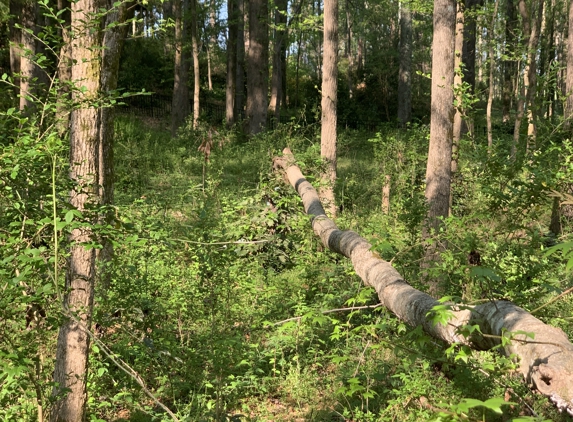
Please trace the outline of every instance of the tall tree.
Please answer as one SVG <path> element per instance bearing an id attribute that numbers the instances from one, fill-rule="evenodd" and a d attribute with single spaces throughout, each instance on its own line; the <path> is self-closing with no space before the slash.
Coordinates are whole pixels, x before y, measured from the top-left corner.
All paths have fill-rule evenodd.
<path id="1" fill-rule="evenodd" d="M 424 235 L 429 237 L 431 230 L 438 231 L 441 224 L 440 219 L 448 216 L 449 208 L 454 109 L 453 102 L 455 24 L 456 20 L 456 0 L 434 0 L 433 25 L 431 106 L 430 139 L 426 175 L 426 186 L 425 195 L 428 206 L 428 216 Z M 436 251 L 430 248 L 426 256 L 427 260 L 434 260 Z M 438 293 L 438 286 L 431 285 L 431 293 Z"/>
<path id="2" fill-rule="evenodd" d="M 135 10 L 133 1 L 124 1 L 114 7 L 115 0 L 106 0 L 106 20 L 101 53 L 101 59 L 100 90 L 104 96 L 110 96 L 117 89 L 119 64 L 121 53 L 128 30 L 127 21 L 134 17 Z M 99 131 L 99 142 L 98 171 L 99 181 L 98 185 L 100 190 L 99 197 L 102 204 L 108 206 L 113 204 L 114 192 L 113 179 L 114 175 L 113 154 L 114 124 L 114 110 L 110 107 L 104 107 L 100 110 Z M 109 286 L 111 273 L 109 268 L 113 255 L 113 245 L 110 239 L 102 238 L 102 247 L 98 252 L 98 258 L 100 262 L 102 286 L 105 290 Z M 111 211 L 101 217 L 102 222 L 111 224 L 115 215 Z"/>
<path id="3" fill-rule="evenodd" d="M 236 74 L 235 97 L 235 102 L 234 107 L 236 119 L 244 119 L 245 75 L 245 0 L 237 0 L 237 21 L 238 25 L 237 30 L 237 57 Z"/>
<path id="4" fill-rule="evenodd" d="M 57 344 L 53 394 L 55 401 L 51 416 L 53 422 L 68 421 L 78 422 L 84 420 L 85 405 L 87 397 L 87 368 L 90 339 L 87 331 L 90 327 L 93 307 L 96 260 L 95 248 L 86 249 L 85 244 L 93 239 L 92 225 L 97 222 L 97 216 L 89 209 L 99 201 L 98 179 L 99 131 L 99 110 L 93 106 L 101 87 L 100 61 L 101 35 L 100 22 L 96 17 L 105 3 L 101 0 L 78 0 L 71 3 L 71 18 L 74 35 L 72 78 L 82 89 L 73 90 L 73 100 L 78 106 L 72 110 L 70 140 L 70 176 L 76 187 L 70 192 L 70 202 L 73 207 L 84 213 L 85 224 L 71 232 L 64 304 L 65 320 L 60 328 Z"/>
<path id="5" fill-rule="evenodd" d="M 233 125 L 236 119 L 235 106 L 235 94 L 237 78 L 237 74 L 236 70 L 237 66 L 237 49 L 238 27 L 238 5 L 236 0 L 228 0 L 227 3 L 228 27 L 227 48 L 227 65 L 226 88 L 226 124 L 228 128 Z"/>
<path id="6" fill-rule="evenodd" d="M 197 9 L 196 4 L 197 0 L 185 0 L 185 2 L 190 2 L 191 8 L 190 12 L 191 16 L 190 17 L 192 49 L 193 62 L 194 80 L 193 110 L 193 127 L 197 129 L 200 115 L 200 78 L 199 55 L 199 50 L 197 30 L 197 15 L 196 11 Z"/>
<path id="7" fill-rule="evenodd" d="M 517 102 L 517 109 L 514 127 L 514 132 L 511 153 L 512 157 L 515 157 L 520 137 L 521 124 L 527 110 L 528 119 L 529 123 L 528 128 L 528 139 L 527 144 L 529 144 L 530 139 L 535 137 L 534 111 L 532 102 L 536 86 L 536 68 L 537 46 L 538 38 L 543 10 L 543 6 L 544 0 L 539 0 L 532 2 L 532 8 L 539 14 L 538 18 L 532 23 L 531 15 L 525 0 L 519 0 L 518 7 L 522 19 L 523 33 L 523 43 L 526 48 L 526 55 L 525 68 L 523 72 L 523 81 Z"/>
<path id="8" fill-rule="evenodd" d="M 185 50 L 186 28 L 184 16 L 188 8 L 188 4 L 189 0 L 174 0 L 173 5 L 173 9 L 175 21 L 175 48 L 174 71 L 174 83 L 172 103 L 171 124 L 171 135 L 175 136 L 179 127 L 183 124 L 190 111 L 188 82 L 189 74 L 189 63 L 187 51 Z"/>
<path id="9" fill-rule="evenodd" d="M 510 111 L 512 107 L 513 94 L 515 89 L 516 82 L 516 72 L 517 70 L 514 55 L 515 55 L 516 33 L 517 23 L 516 8 L 513 0 L 506 0 L 505 19 L 505 32 L 504 55 L 506 58 L 503 62 L 503 78 L 502 101 L 502 114 L 503 122 L 506 123 L 510 121 Z"/>
<path id="10" fill-rule="evenodd" d="M 275 0 L 274 40 L 273 47 L 272 69 L 271 88 L 271 97 L 269 105 L 269 112 L 273 114 L 276 122 L 280 123 L 280 115 L 283 85 L 283 72 L 282 59 L 286 50 L 287 32 L 286 28 L 287 18 L 287 0 Z"/>
<path id="11" fill-rule="evenodd" d="M 412 86 L 412 78 L 411 74 L 412 60 L 412 19 L 409 0 L 400 2 L 400 58 L 399 73 L 398 96 L 398 117 L 399 125 L 403 127 L 410 122 L 411 118 Z"/>
<path id="12" fill-rule="evenodd" d="M 494 87 L 495 83 L 494 79 L 495 59 L 494 51 L 495 35 L 495 22 L 497 18 L 497 14 L 499 5 L 499 0 L 495 0 L 493 13 L 488 31 L 488 49 L 489 75 L 488 82 L 489 86 L 486 110 L 487 137 L 488 139 L 488 152 L 491 153 L 493 146 L 492 114 L 492 110 L 494 97 Z"/>
<path id="13" fill-rule="evenodd" d="M 336 179 L 337 151 L 337 115 L 338 39 L 338 0 L 324 0 L 324 30 L 323 43 L 324 47 L 322 73 L 321 99 L 321 156 L 327 165 L 322 175 L 323 185 L 320 194 L 323 202 L 332 217 L 336 216 L 336 207 L 334 193 L 334 186 Z"/>
<path id="14" fill-rule="evenodd" d="M 269 42 L 268 27 L 268 0 L 252 0 L 248 2 L 249 6 L 249 45 L 247 61 L 247 102 L 246 107 L 248 123 L 248 132 L 255 135 L 265 129 L 267 117 L 268 73 L 268 46 Z"/>
<path id="15" fill-rule="evenodd" d="M 571 129 L 571 121 L 573 118 L 573 1 L 570 0 L 568 18 L 568 26 L 567 55 L 566 92 L 566 100 L 564 114 L 566 129 Z"/>

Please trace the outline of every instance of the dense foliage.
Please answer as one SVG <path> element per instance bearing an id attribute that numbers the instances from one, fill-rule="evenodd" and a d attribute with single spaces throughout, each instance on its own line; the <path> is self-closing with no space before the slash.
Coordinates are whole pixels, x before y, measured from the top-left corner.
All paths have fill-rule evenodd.
<path id="1" fill-rule="evenodd" d="M 296 195 L 272 169 L 271 158 L 287 143 L 296 152 L 305 173 L 314 181 L 320 170 L 315 127 L 292 124 L 245 143 L 232 132 L 213 132 L 213 146 L 208 160 L 198 147 L 213 129 L 184 130 L 174 140 L 161 128 L 135 118 L 121 117 L 116 123 L 116 218 L 113 227 L 99 227 L 112 235 L 116 247 L 111 286 L 98 292 L 89 387 L 91 420 L 162 420 L 162 411 L 116 363 L 132 368 L 152 394 L 186 420 L 226 419 L 243 420 L 393 420 L 450 419 L 470 408 L 470 419 L 502 420 L 529 412 L 529 406 L 546 418 L 561 420 L 548 403 L 535 397 L 511 372 L 514 363 L 491 352 L 473 352 L 456 346 L 446 349 L 378 307 L 323 313 L 331 309 L 376 305 L 376 294 L 363 287 L 347 261 L 323 249 L 313 236 Z M 64 258 L 66 234 L 78 217 L 67 208 L 65 148 L 58 139 L 44 140 L 28 128 L 3 141 L 0 169 L 2 289 L 0 312 L 2 367 L 0 404 L 3 419 L 33 420 L 36 398 L 49 398 L 55 332 L 60 316 L 58 295 Z M 448 293 L 469 302 L 505 297 L 532 311 L 566 289 L 571 279 L 558 259 L 545 256 L 551 201 L 548 192 L 570 177 L 569 142 L 549 141 L 528 159 L 509 164 L 502 149 L 489 158 L 479 138 L 464 145 L 462 174 L 456 188 L 455 214 L 434 241 L 448 242 L 448 249 L 430 273 L 446 282 Z M 383 125 L 377 133 L 349 131 L 341 133 L 338 194 L 342 210 L 337 224 L 361 233 L 415 285 L 423 287 L 418 263 L 422 256 L 421 225 L 424 216 L 423 183 L 427 128 L 421 125 L 402 132 Z M 563 297 L 536 314 L 548 322 L 570 331 L 571 298 Z M 386 172 L 392 175 L 391 211 L 387 216 L 380 212 L 381 188 Z M 494 416 L 501 403 L 492 400 L 484 407 L 466 399 L 485 400 L 505 397 L 516 405 L 502 407 L 503 416 Z M 471 266 L 467 256 L 472 250 L 481 253 L 481 266 Z M 54 220 L 58 226 L 59 260 L 55 262 Z M 4 112 L 3 121 L 7 124 L 17 118 Z"/>

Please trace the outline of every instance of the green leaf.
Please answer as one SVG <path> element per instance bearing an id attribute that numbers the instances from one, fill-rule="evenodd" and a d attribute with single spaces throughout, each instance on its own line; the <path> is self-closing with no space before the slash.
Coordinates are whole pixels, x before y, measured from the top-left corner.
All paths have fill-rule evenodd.
<path id="1" fill-rule="evenodd" d="M 70 210 L 66 213 L 65 218 L 65 220 L 68 224 L 72 222 L 74 218 L 74 211 L 76 210 Z"/>

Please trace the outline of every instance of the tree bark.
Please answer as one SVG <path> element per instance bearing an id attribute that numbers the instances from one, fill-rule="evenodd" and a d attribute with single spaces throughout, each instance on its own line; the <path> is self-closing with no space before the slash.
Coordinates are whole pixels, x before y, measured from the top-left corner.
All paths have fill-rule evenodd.
<path id="1" fill-rule="evenodd" d="M 567 58 L 566 89 L 566 99 L 564 115 L 565 121 L 565 128 L 570 131 L 571 127 L 571 119 L 573 119 L 573 1 L 570 1 L 568 19 L 568 27 L 569 29 L 567 43 Z"/>
<path id="2" fill-rule="evenodd" d="M 381 303 L 391 312 L 412 327 L 421 326 L 426 333 L 435 338 L 451 344 L 456 343 L 467 345 L 478 350 L 486 350 L 496 347 L 507 356 L 516 356 L 520 362 L 519 370 L 529 385 L 550 399 L 559 409 L 573 415 L 573 345 L 562 330 L 545 324 L 521 308 L 508 301 L 494 301 L 476 306 L 449 304 L 451 316 L 446 324 L 432 322 L 433 308 L 442 304 L 432 297 L 410 286 L 392 266 L 371 251 L 371 245 L 354 231 L 341 231 L 326 215 L 316 191 L 304 177 L 295 162 L 291 152 L 287 147 L 283 152 L 284 156 L 274 160 L 274 166 L 284 170 L 290 183 L 301 196 L 305 212 L 312 217 L 311 222 L 313 230 L 327 248 L 350 259 L 357 274 L 366 285 L 374 288 Z M 480 329 L 469 332 L 468 328 L 476 326 Z M 534 334 L 533 340 L 523 333 Z"/>
<path id="3" fill-rule="evenodd" d="M 244 107 L 245 89 L 245 5 L 244 0 L 236 0 L 238 10 L 237 14 L 238 20 L 237 49 L 236 83 L 235 100 L 235 119 L 245 119 Z"/>
<path id="4" fill-rule="evenodd" d="M 398 120 L 400 127 L 404 127 L 411 121 L 412 83 L 411 69 L 412 63 L 412 19 L 409 1 L 407 0 L 400 3 L 400 56 L 399 73 L 398 96 Z"/>
<path id="5" fill-rule="evenodd" d="M 37 43 L 33 34 L 37 32 L 36 25 L 37 10 L 38 6 L 37 1 L 23 0 L 21 7 L 21 13 L 20 20 L 22 27 L 32 31 L 33 33 L 24 30 L 20 30 L 20 60 L 20 90 L 19 109 L 30 115 L 36 101 L 33 97 L 37 92 L 39 69 L 35 62 L 35 55 L 37 52 Z"/>
<path id="6" fill-rule="evenodd" d="M 495 21 L 497 18 L 497 13 L 499 4 L 499 0 L 495 0 L 494 10 L 490 27 L 488 31 L 488 44 L 489 72 L 489 76 L 488 81 L 489 85 L 488 98 L 486 110 L 487 135 L 488 141 L 488 154 L 491 154 L 493 146 L 492 115 L 492 109 L 494 93 L 494 70 L 495 66 L 494 62 L 495 58 L 494 54 L 495 32 Z"/>
<path id="7" fill-rule="evenodd" d="M 324 7 L 324 45 L 322 77 L 321 124 L 321 156 L 325 162 L 326 167 L 321 177 L 323 184 L 320 191 L 322 200 L 327 204 L 327 209 L 332 217 L 336 217 L 336 206 L 334 194 L 334 185 L 336 181 L 337 149 L 337 82 L 338 70 L 337 66 L 338 58 L 338 0 L 325 0 Z"/>
<path id="8" fill-rule="evenodd" d="M 268 32 L 268 0 L 250 0 L 249 3 L 249 45 L 247 61 L 247 102 L 246 106 L 249 134 L 253 135 L 263 131 L 266 127 L 267 114 L 268 106 L 267 102 L 268 88 L 268 43 L 269 39 Z"/>
<path id="9" fill-rule="evenodd" d="M 275 23 L 272 65 L 271 90 L 271 97 L 269 105 L 269 112 L 274 116 L 275 124 L 280 123 L 280 117 L 281 103 L 283 95 L 283 74 L 282 58 L 286 50 L 286 39 L 287 33 L 286 29 L 287 17 L 287 0 L 275 0 Z"/>
<path id="10" fill-rule="evenodd" d="M 188 83 L 189 73 L 189 65 L 188 56 L 183 45 L 186 38 L 186 25 L 184 25 L 184 15 L 187 10 L 188 0 L 174 0 L 173 6 L 173 10 L 175 17 L 175 48 L 174 71 L 174 84 L 172 104 L 171 123 L 171 135 L 175 137 L 179 128 L 184 122 L 190 112 Z"/>
<path id="11" fill-rule="evenodd" d="M 115 8 L 113 5 L 115 0 L 106 0 L 106 7 L 109 11 L 106 16 L 105 32 L 103 36 L 102 49 L 100 84 L 101 93 L 105 96 L 112 95 L 117 88 L 119 65 L 121 53 L 128 31 L 127 21 L 134 17 L 135 9 L 132 2 L 123 2 Z M 99 188 L 99 197 L 102 205 L 109 206 L 113 204 L 114 194 L 114 167 L 113 163 L 114 111 L 113 107 L 103 107 L 99 109 L 100 115 L 99 126 L 99 160 L 98 164 Z M 107 290 L 111 281 L 111 264 L 113 257 L 113 245 L 110 239 L 104 237 L 101 241 L 103 246 L 97 253 L 100 266 L 100 278 L 103 291 Z M 101 215 L 101 223 L 108 224 L 113 223 L 114 213 L 109 210 L 106 215 Z"/>
<path id="12" fill-rule="evenodd" d="M 87 250 L 83 244 L 91 241 L 93 237 L 91 226 L 97 221 L 97 217 L 89 208 L 98 202 L 99 111 L 91 102 L 97 99 L 101 87 L 100 62 L 101 33 L 100 24 L 92 18 L 104 4 L 101 0 L 79 0 L 72 3 L 72 25 L 75 35 L 73 53 L 75 64 L 72 68 L 72 80 L 86 89 L 73 91 L 73 101 L 80 106 L 72 111 L 70 141 L 70 176 L 76 186 L 70 193 L 70 202 L 73 207 L 84 213 L 86 223 L 83 227 L 74 229 L 70 236 L 70 247 L 66 277 L 66 293 L 63 306 L 66 313 L 66 319 L 60 328 L 57 345 L 53 395 L 55 400 L 51 416 L 52 421 L 63 421 L 78 422 L 84 419 L 85 406 L 87 398 L 87 368 L 90 339 L 86 330 L 90 327 L 93 308 L 96 254 L 94 248 Z"/>
<path id="13" fill-rule="evenodd" d="M 456 6 L 455 0 L 435 0 L 434 5 L 434 31 L 432 61 L 431 114 L 430 133 L 430 140 L 426 176 L 426 188 L 425 195 L 429 207 L 428 214 L 428 229 L 438 230 L 440 226 L 440 217 L 448 217 L 449 205 L 454 109 L 453 102 L 454 60 L 454 49 Z"/>
<path id="14" fill-rule="evenodd" d="M 214 51 L 217 42 L 216 23 L 216 5 L 214 0 L 210 0 L 209 5 L 209 41 L 207 47 L 207 51 L 208 67 L 207 71 L 208 81 L 208 90 L 211 91 L 213 90 L 212 76 L 212 55 Z M 197 22 L 196 15 L 194 12 L 192 19 L 193 19 L 195 23 Z"/>
<path id="15" fill-rule="evenodd" d="M 197 128 L 199 123 L 200 111 L 200 79 L 199 56 L 199 51 L 197 29 L 197 15 L 196 11 L 197 9 L 196 4 L 197 0 L 185 0 L 186 2 L 190 2 L 191 8 L 190 12 L 191 16 L 191 23 L 190 21 L 191 29 L 192 50 L 193 60 L 194 82 L 193 109 L 193 128 Z"/>
<path id="16" fill-rule="evenodd" d="M 502 108 L 503 122 L 506 123 L 510 121 L 510 111 L 512 107 L 512 100 L 516 82 L 514 79 L 516 73 L 515 54 L 514 48 L 515 44 L 515 32 L 517 25 L 517 20 L 515 10 L 515 5 L 512 0 L 506 0 L 506 16 L 505 39 L 505 55 L 510 58 L 503 61 L 504 82 L 502 94 Z"/>
<path id="17" fill-rule="evenodd" d="M 455 90 L 457 90 L 456 100 L 457 104 L 454 111 L 452 145 L 451 176 L 449 202 L 449 215 L 453 215 L 453 193 L 455 176 L 458 170 L 458 157 L 459 145 L 462 137 L 465 132 L 464 111 L 464 106 L 463 77 L 462 79 L 464 65 L 463 60 L 463 55 L 465 16 L 465 4 L 461 1 L 457 3 L 457 8 L 455 30 L 454 53 L 454 80 L 453 85 Z"/>
<path id="18" fill-rule="evenodd" d="M 9 35 L 10 37 L 10 62 L 11 74 L 13 78 L 13 82 L 16 87 L 15 94 L 19 95 L 20 80 L 18 76 L 20 72 L 21 58 L 22 53 L 20 48 L 21 40 L 21 29 L 15 27 L 19 17 L 22 16 L 22 1 L 14 0 L 9 1 L 10 25 Z"/>
<path id="19" fill-rule="evenodd" d="M 530 15 L 525 0 L 519 0 L 518 6 L 522 19 L 523 31 L 524 37 L 523 42 L 527 47 L 527 56 L 523 78 L 523 82 L 517 104 L 517 108 L 511 156 L 515 157 L 520 136 L 521 125 L 527 109 L 528 119 L 528 138 L 527 145 L 529 145 L 529 139 L 536 137 L 536 130 L 534 120 L 533 102 L 536 85 L 536 58 L 538 37 L 540 26 L 540 22 L 536 21 L 532 26 Z M 543 0 L 538 0 L 538 12 L 542 15 L 543 7 Z M 534 8 L 535 3 L 531 4 Z"/>
<path id="20" fill-rule="evenodd" d="M 59 34 L 62 40 L 62 46 L 59 53 L 57 68 L 57 76 L 59 85 L 58 90 L 58 101 L 56 107 L 56 114 L 57 128 L 59 135 L 63 138 L 69 129 L 70 115 L 70 107 L 69 103 L 70 97 L 70 89 L 68 84 L 71 80 L 71 71 L 73 62 L 72 57 L 72 45 L 70 38 L 71 15 L 70 10 L 70 4 L 69 0 L 58 0 L 57 4 L 57 8 L 60 13 L 59 18 L 64 22 L 59 30 Z"/>
<path id="21" fill-rule="evenodd" d="M 228 0 L 227 3 L 228 27 L 227 50 L 227 66 L 226 89 L 226 124 L 229 129 L 234 124 L 237 117 L 235 110 L 235 96 L 237 77 L 237 50 L 238 28 L 238 6 L 236 0 Z"/>

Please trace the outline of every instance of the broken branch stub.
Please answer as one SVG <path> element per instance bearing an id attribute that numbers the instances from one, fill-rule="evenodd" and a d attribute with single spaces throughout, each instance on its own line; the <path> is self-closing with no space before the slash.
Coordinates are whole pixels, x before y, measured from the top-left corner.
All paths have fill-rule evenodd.
<path id="1" fill-rule="evenodd" d="M 295 161 L 290 149 L 284 148 L 282 157 L 274 158 L 274 168 L 284 170 L 288 180 L 302 198 L 305 212 L 311 216 L 312 228 L 323 244 L 332 251 L 350 258 L 356 272 L 365 283 L 375 289 L 382 304 L 399 318 L 411 326 L 422 326 L 426 333 L 445 342 L 465 344 L 476 350 L 487 350 L 497 346 L 505 355 L 518 357 L 520 364 L 520 371 L 528 384 L 550 399 L 559 409 L 573 415 L 573 346 L 562 330 L 545 324 L 523 309 L 507 301 L 493 301 L 476 306 L 462 305 L 452 305 L 451 318 L 447 324 L 434 324 L 428 316 L 439 302 L 429 295 L 410 286 L 390 264 L 371 252 L 371 245 L 354 231 L 342 231 L 327 217 L 314 187 L 305 179 Z M 478 325 L 482 334 L 475 329 L 469 337 L 462 335 L 464 327 Z"/>

